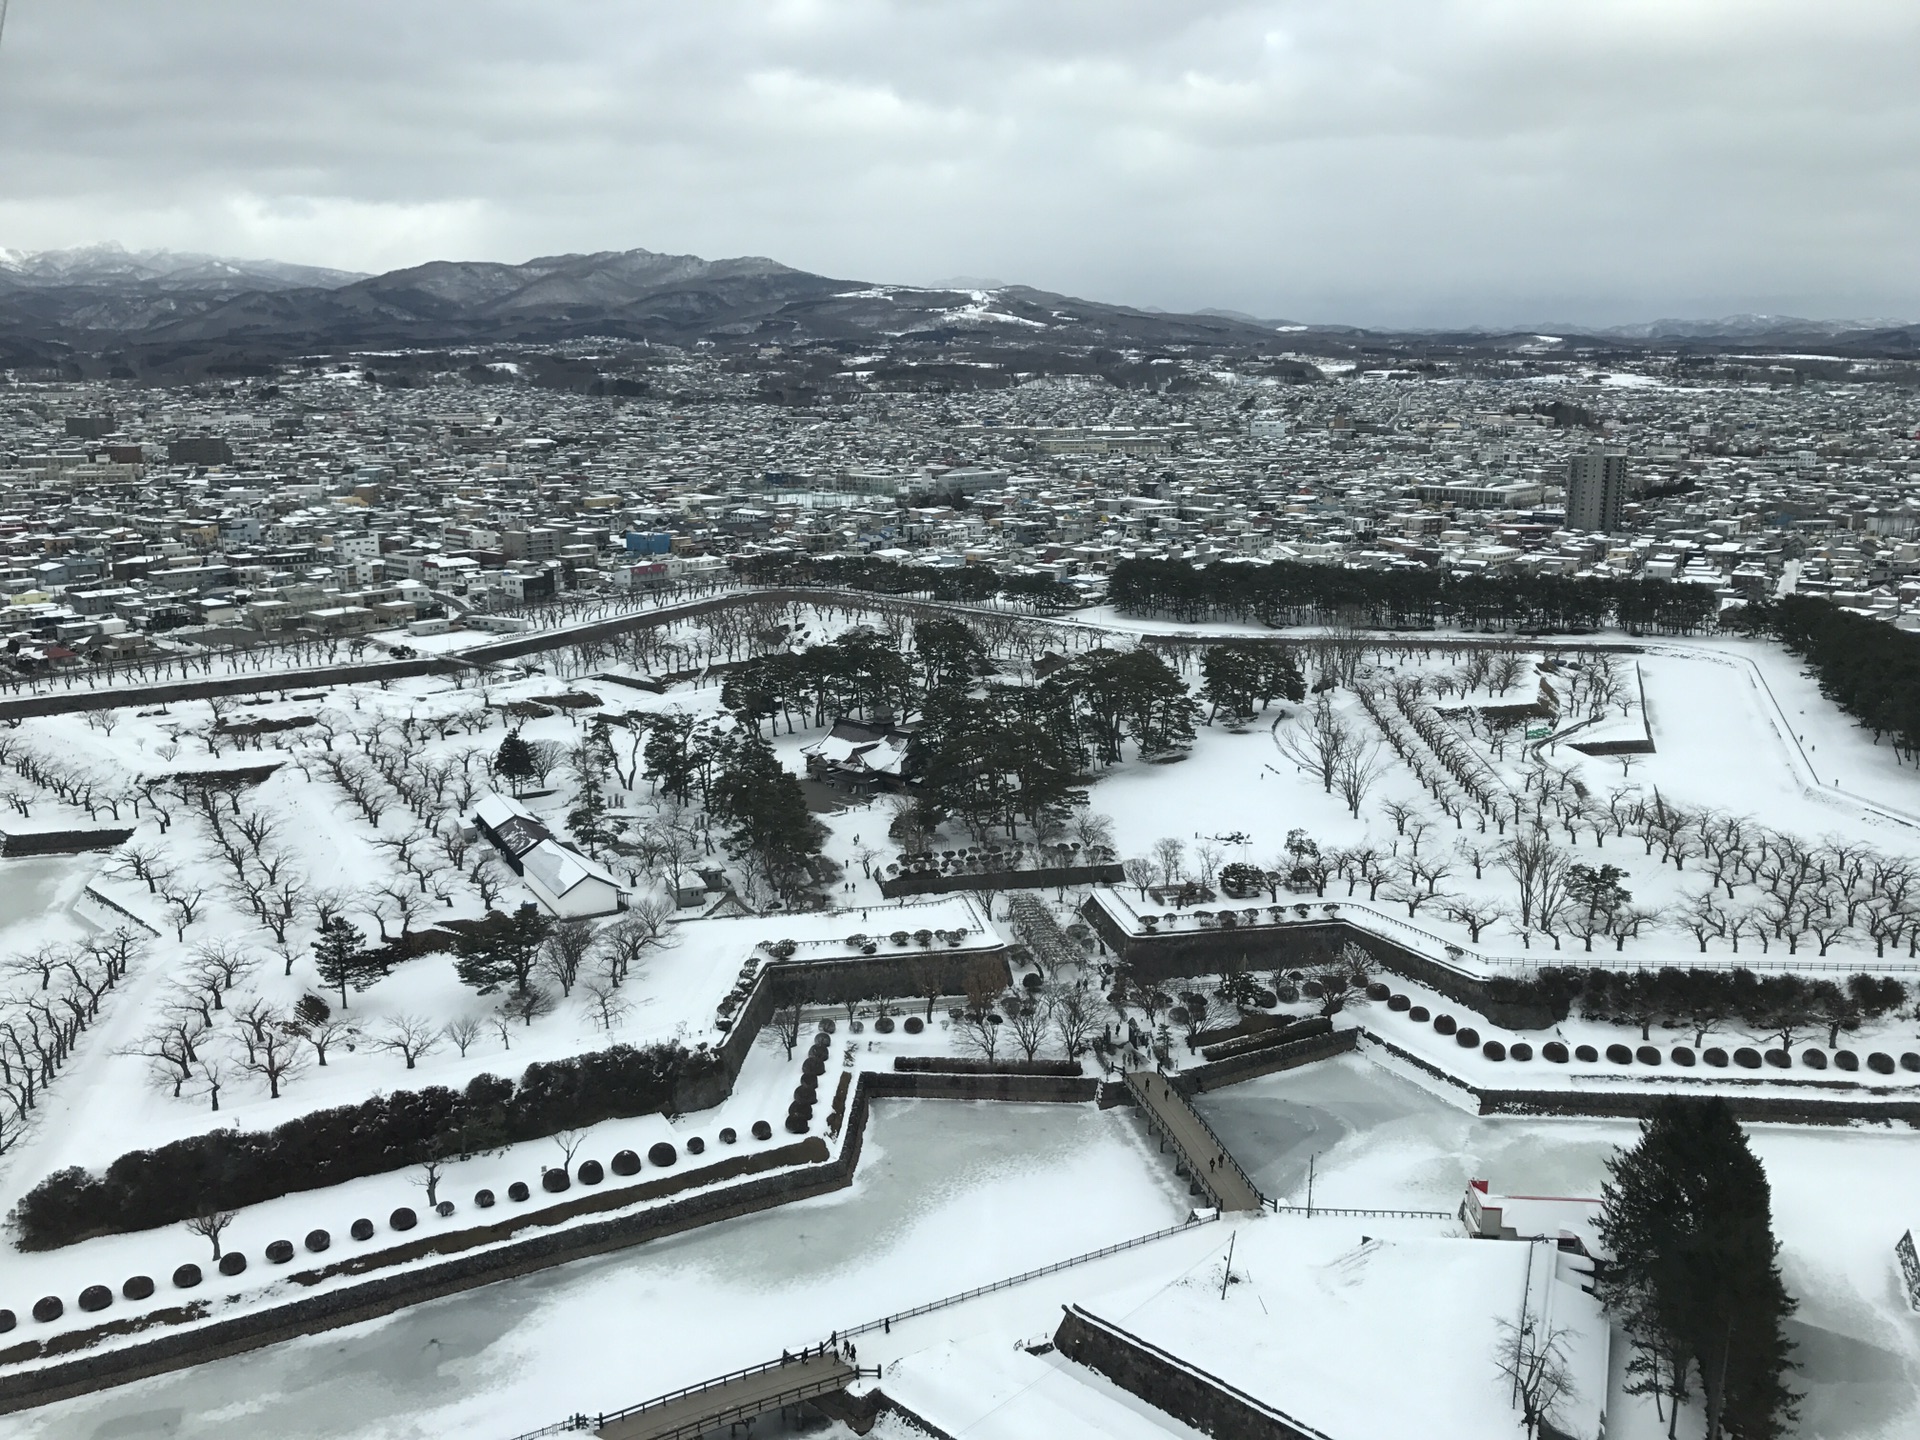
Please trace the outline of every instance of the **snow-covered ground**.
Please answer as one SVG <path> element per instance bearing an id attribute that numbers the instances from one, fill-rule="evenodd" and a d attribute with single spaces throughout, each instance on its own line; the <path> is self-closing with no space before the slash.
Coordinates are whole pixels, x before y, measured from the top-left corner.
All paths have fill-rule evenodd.
<path id="1" fill-rule="evenodd" d="M 1638 1135 L 1631 1121 L 1478 1117 L 1449 1102 L 1444 1087 L 1349 1056 L 1207 1094 L 1195 1102 L 1264 1191 L 1303 1204 L 1311 1155 L 1315 1206 L 1454 1208 L 1474 1177 L 1512 1193 L 1598 1197 L 1609 1158 Z M 1920 1217 L 1920 1134 L 1904 1128 L 1751 1124 L 1747 1128 L 1772 1186 L 1773 1218 L 1787 1287 L 1802 1303 L 1788 1330 L 1798 1347 L 1795 1384 L 1807 1392 L 1800 1434 L 1830 1440 L 1889 1440 L 1920 1432 L 1920 1327 L 1904 1296 L 1893 1246 Z M 1664 1434 L 1649 1415 L 1626 1422 L 1634 1407 L 1618 1397 L 1609 1437 Z M 1362 1226 L 1360 1221 L 1275 1219 L 1275 1225 Z"/>

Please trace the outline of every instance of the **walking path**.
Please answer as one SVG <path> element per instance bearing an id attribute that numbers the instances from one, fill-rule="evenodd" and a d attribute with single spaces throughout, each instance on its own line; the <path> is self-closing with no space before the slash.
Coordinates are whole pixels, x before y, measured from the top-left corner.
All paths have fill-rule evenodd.
<path id="1" fill-rule="evenodd" d="M 610 1416 L 601 1416 L 595 1433 L 605 1440 L 692 1440 L 720 1427 L 754 1419 L 773 1410 L 842 1390 L 861 1373 L 837 1354 L 814 1352 L 800 1359 L 772 1363 L 663 1396 Z"/>
<path id="2" fill-rule="evenodd" d="M 1150 1127 L 1176 1150 L 1192 1179 L 1225 1211 L 1261 1211 L 1264 1197 L 1207 1123 L 1166 1078 L 1152 1071 L 1144 1070 L 1128 1073 L 1125 1083 L 1147 1113 Z"/>

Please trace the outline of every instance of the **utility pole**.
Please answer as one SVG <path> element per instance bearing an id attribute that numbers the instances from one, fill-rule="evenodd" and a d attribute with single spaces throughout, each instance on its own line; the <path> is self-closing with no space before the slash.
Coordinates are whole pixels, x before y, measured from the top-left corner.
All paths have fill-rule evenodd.
<path id="1" fill-rule="evenodd" d="M 1313 1192 L 1317 1151 L 1309 1156 L 1309 1176 L 1308 1180 L 1306 1213 L 1308 1218 L 1312 1218 L 1313 1210 Z"/>
<path id="2" fill-rule="evenodd" d="M 1231 1280 L 1231 1263 L 1237 1238 L 1237 1231 L 1230 1239 L 1229 1250 L 1223 1275 L 1221 1297 L 1223 1301 L 1226 1297 L 1227 1288 Z"/>

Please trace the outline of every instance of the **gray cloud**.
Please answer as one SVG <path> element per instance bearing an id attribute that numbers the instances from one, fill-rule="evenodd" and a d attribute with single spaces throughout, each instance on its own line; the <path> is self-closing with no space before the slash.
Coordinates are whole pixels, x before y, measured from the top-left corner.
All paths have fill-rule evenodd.
<path id="1" fill-rule="evenodd" d="M 637 246 L 714 255 L 760 253 L 837 276 L 908 281 L 983 273 L 1101 298 L 1363 323 L 1598 321 L 1764 310 L 1823 315 L 1920 315 L 1913 233 L 1920 218 L 1920 9 L 1906 0 L 1825 5 L 1749 0 L 1151 0 L 733 0 L 525 3 L 502 0 L 14 0 L 0 59 L 0 245 L 36 249 L 109 239 L 376 270 L 438 257 L 520 259 L 538 253 Z"/>

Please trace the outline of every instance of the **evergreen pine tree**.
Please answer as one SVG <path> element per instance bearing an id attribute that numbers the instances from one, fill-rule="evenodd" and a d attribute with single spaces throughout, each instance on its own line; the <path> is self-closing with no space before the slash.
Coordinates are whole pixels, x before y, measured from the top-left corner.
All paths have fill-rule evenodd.
<path id="1" fill-rule="evenodd" d="M 517 726 L 503 740 L 496 754 L 493 766 L 495 773 L 508 779 L 517 795 L 523 790 L 527 781 L 535 776 L 537 767 L 531 746 L 523 737 Z"/>
<path id="2" fill-rule="evenodd" d="M 316 970 L 324 988 L 339 992 L 342 1010 L 348 1009 L 347 989 L 364 992 L 383 972 L 382 968 L 363 947 L 361 932 L 342 916 L 334 916 L 321 926 L 313 946 Z"/>
<path id="3" fill-rule="evenodd" d="M 551 928 L 551 922 L 531 903 L 523 905 L 513 916 L 491 915 L 478 925 L 463 929 L 455 938 L 455 968 L 460 980 L 485 995 L 511 984 L 516 994 L 525 994 L 541 948 Z"/>
<path id="4" fill-rule="evenodd" d="M 1790 1346 L 1781 1328 L 1796 1306 L 1780 1278 L 1770 1220 L 1770 1191 L 1762 1168 L 1725 1101 L 1668 1099 L 1643 1123 L 1640 1143 L 1611 1160 L 1598 1233 L 1612 1256 L 1599 1278 L 1596 1292 L 1635 1344 L 1634 1383 L 1641 1390 L 1659 1386 L 1668 1398 L 1670 1435 L 1694 1375 L 1706 1399 L 1709 1440 L 1726 1433 L 1744 1440 L 1775 1440 L 1793 1421 L 1797 1397 L 1786 1384 Z"/>

